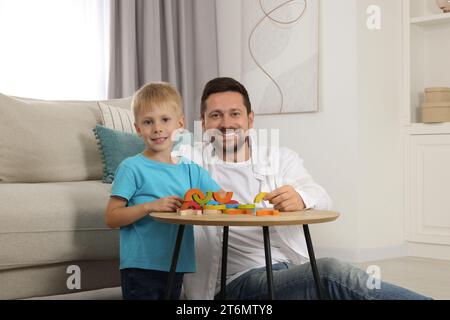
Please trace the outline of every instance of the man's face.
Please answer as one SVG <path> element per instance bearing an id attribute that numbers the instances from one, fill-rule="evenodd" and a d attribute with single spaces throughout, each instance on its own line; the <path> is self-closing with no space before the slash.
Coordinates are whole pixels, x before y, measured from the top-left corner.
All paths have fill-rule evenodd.
<path id="1" fill-rule="evenodd" d="M 212 132 L 214 138 L 211 140 L 214 144 L 216 148 L 220 148 L 226 153 L 231 153 L 239 151 L 245 143 L 246 138 L 248 133 L 248 129 L 253 128 L 254 113 L 252 112 L 247 116 L 247 110 L 244 104 L 243 97 L 239 92 L 228 91 L 211 94 L 206 101 L 206 109 L 202 120 L 203 130 L 208 133 Z"/>

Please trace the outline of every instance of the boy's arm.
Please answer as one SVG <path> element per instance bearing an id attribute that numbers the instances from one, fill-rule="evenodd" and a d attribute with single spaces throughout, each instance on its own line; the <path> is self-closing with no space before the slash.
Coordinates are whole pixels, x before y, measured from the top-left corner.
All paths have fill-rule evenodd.
<path id="1" fill-rule="evenodd" d="M 171 196 L 159 199 L 155 201 L 127 207 L 127 200 L 123 198 L 115 196 L 111 196 L 105 212 L 105 221 L 107 226 L 111 228 L 117 228 L 129 225 L 142 218 L 151 212 L 166 211 L 176 211 L 182 204 L 182 200 L 176 196 Z"/>

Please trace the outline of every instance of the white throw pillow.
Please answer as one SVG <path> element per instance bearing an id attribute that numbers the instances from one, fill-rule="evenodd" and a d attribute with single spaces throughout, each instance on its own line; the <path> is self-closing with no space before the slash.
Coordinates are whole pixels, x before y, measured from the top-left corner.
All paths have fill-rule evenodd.
<path id="1" fill-rule="evenodd" d="M 112 105 L 101 102 L 98 103 L 100 108 L 103 126 L 104 126 L 110 129 L 131 133 L 136 133 L 134 125 L 134 117 L 133 113 L 129 110 L 123 108 L 117 107 L 112 106 Z"/>

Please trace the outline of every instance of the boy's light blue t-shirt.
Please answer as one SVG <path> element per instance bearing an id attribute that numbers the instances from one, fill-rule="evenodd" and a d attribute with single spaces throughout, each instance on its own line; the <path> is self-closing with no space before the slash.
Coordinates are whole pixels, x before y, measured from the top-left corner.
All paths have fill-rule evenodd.
<path id="1" fill-rule="evenodd" d="M 111 194 L 128 200 L 127 207 L 154 201 L 161 198 L 174 195 L 183 199 L 185 192 L 192 188 L 199 188 L 205 193 L 209 191 L 217 191 L 221 189 L 215 181 L 211 178 L 206 170 L 185 158 L 181 158 L 179 164 L 170 164 L 154 161 L 147 158 L 141 154 L 123 160 L 116 171 Z M 169 271 L 170 267 L 178 229 L 178 225 L 158 222 L 148 215 L 130 225 L 120 228 L 120 269 L 129 268 L 138 268 L 162 271 Z M 195 272 L 195 255 L 193 229 L 192 225 L 186 225 L 181 246 L 176 272 Z"/>

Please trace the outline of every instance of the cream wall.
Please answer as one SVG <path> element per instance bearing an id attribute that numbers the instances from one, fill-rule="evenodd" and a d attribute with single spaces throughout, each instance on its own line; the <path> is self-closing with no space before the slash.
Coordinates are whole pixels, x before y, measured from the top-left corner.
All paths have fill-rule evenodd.
<path id="1" fill-rule="evenodd" d="M 342 214 L 341 218 L 333 223 L 310 227 L 318 256 L 332 256 L 353 261 L 369 260 L 402 255 L 404 251 L 403 242 L 403 225 L 401 207 L 401 152 L 398 114 L 399 110 L 401 39 L 400 2 L 385 0 L 322 0 L 320 11 L 320 58 L 319 113 L 256 116 L 255 128 L 273 128 L 280 129 L 281 144 L 297 151 L 305 161 L 305 165 L 317 182 L 326 188 L 333 200 L 335 209 Z M 221 75 L 240 78 L 240 0 L 218 1 L 217 2 L 219 29 L 219 55 Z M 370 32 L 366 27 L 366 7 L 376 3 L 382 7 L 382 30 Z"/>
<path id="2" fill-rule="evenodd" d="M 359 187 L 358 206 L 359 218 L 358 233 L 358 245 L 360 249 L 381 247 L 389 255 L 400 255 L 407 250 L 403 247 L 404 233 L 404 221 L 402 213 L 402 150 L 400 124 L 402 74 L 402 6 L 401 1 L 384 0 L 357 0 L 357 51 L 358 109 L 359 166 L 358 183 Z M 381 30 L 374 31 L 364 27 L 366 23 L 366 8 L 374 3 L 381 8 L 382 20 Z"/>

